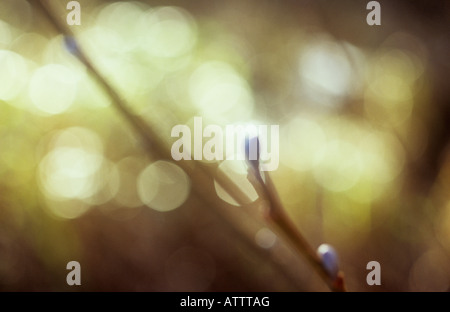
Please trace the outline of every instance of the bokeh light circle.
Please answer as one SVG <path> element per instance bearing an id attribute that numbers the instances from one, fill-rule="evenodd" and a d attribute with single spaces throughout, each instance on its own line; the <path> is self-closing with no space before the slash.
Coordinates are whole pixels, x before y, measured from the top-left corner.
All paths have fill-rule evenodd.
<path id="1" fill-rule="evenodd" d="M 36 107 L 38 109 L 42 112 L 51 115 L 60 114 L 68 110 L 73 103 L 76 95 L 77 89 L 78 76 L 72 71 L 63 65 L 53 64 L 49 64 L 37 69 L 34 73 L 31 79 L 29 92 L 31 100 Z"/>
<path id="2" fill-rule="evenodd" d="M 163 212 L 174 210 L 183 204 L 189 196 L 190 190 L 190 180 L 186 173 L 178 166 L 170 162 L 164 161 L 156 161 L 144 169 L 139 176 L 138 181 L 138 194 L 143 203 L 152 209 Z"/>

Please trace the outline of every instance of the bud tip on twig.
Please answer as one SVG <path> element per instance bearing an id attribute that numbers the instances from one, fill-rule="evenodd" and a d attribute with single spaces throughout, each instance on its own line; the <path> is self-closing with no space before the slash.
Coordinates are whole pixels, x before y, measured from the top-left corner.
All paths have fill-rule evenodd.
<path id="1" fill-rule="evenodd" d="M 258 137 L 259 136 L 255 136 L 247 135 L 245 139 L 245 157 L 247 162 L 251 167 L 255 169 L 256 172 L 259 172 L 259 168 L 260 164 L 259 161 L 260 155 L 260 145 Z"/>
<path id="2" fill-rule="evenodd" d="M 327 244 L 323 244 L 318 247 L 317 252 L 318 255 L 325 270 L 333 281 L 338 277 L 339 269 L 338 256 L 336 250 L 331 246 Z"/>

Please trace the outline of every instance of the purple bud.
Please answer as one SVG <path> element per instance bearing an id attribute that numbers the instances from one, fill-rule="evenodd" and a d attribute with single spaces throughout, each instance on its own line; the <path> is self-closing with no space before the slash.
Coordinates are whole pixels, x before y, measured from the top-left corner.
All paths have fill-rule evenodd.
<path id="1" fill-rule="evenodd" d="M 335 280 L 337 277 L 339 270 L 338 260 L 338 256 L 337 253 L 333 247 L 327 244 L 323 244 L 319 246 L 317 250 L 317 254 L 321 260 L 322 264 L 322 265 L 332 279 Z"/>
<path id="2" fill-rule="evenodd" d="M 245 154 L 246 160 L 255 170 L 259 171 L 259 161 L 260 153 L 259 148 L 260 150 L 260 146 L 259 140 L 257 136 L 246 136 L 245 143 Z"/>
<path id="3" fill-rule="evenodd" d="M 79 48 L 76 40 L 75 39 L 75 38 L 68 36 L 64 36 L 64 43 L 65 47 L 71 54 L 76 55 L 79 53 Z"/>

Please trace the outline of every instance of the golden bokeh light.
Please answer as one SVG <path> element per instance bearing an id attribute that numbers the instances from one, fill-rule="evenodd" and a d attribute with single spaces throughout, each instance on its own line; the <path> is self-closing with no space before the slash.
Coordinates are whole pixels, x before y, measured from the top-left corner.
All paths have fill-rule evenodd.
<path id="1" fill-rule="evenodd" d="M 324 286 L 281 233 L 288 223 L 273 225 L 267 211 L 269 194 L 277 193 L 288 218 L 313 247 L 328 242 L 338 251 L 351 291 L 383 290 L 442 291 L 450 290 L 450 272 L 447 255 L 450 251 L 450 169 L 447 71 L 449 67 L 446 11 L 422 13 L 415 3 L 404 1 L 402 14 L 384 14 L 396 6 L 383 2 L 382 27 L 365 25 L 364 8 L 345 0 L 336 15 L 334 3 L 326 6 L 291 1 L 287 3 L 223 1 L 208 5 L 198 2 L 182 2 L 81 0 L 81 25 L 67 25 L 66 1 L 46 1 L 47 9 L 40 7 L 38 1 L 0 0 L 0 220 L 0 263 L 0 290 L 64 290 L 65 259 L 79 259 L 88 270 L 80 290 L 136 290 L 201 291 L 238 289 L 243 291 L 316 290 Z M 258 167 L 266 169 L 278 146 L 277 169 L 260 173 L 265 186 L 257 192 L 248 165 L 242 158 L 245 135 L 259 136 L 261 152 Z M 177 138 L 170 136 L 174 128 L 181 125 L 190 129 L 189 147 L 203 159 L 171 160 L 170 151 Z M 383 285 L 371 288 L 362 278 L 368 260 L 378 260 L 382 266 Z M 250 133 L 251 124 L 279 128 L 279 141 L 264 142 L 261 133 Z M 227 126 L 233 126 L 233 151 L 228 150 Z M 227 176 L 231 184 L 219 185 L 219 174 Z M 238 204 L 237 190 L 248 197 Z"/>
<path id="2" fill-rule="evenodd" d="M 159 58 L 175 58 L 183 56 L 190 52 L 196 43 L 196 27 L 193 19 L 185 12 L 179 8 L 171 7 L 160 7 L 146 12 L 141 16 L 140 25 L 141 30 L 139 43 L 141 48 L 147 52 L 151 56 Z"/>
<path id="3" fill-rule="evenodd" d="M 306 99 L 310 100 L 316 105 L 327 108 L 335 108 L 341 106 L 344 98 L 361 87 L 361 77 L 358 76 L 359 72 L 354 70 L 351 60 L 358 63 L 359 66 L 364 68 L 364 63 L 360 62 L 364 55 L 355 48 L 345 47 L 343 43 L 339 43 L 328 39 L 324 36 L 317 36 L 312 42 L 303 49 L 300 54 L 298 69 L 302 85 L 302 91 Z"/>
<path id="4" fill-rule="evenodd" d="M 38 110 L 46 114 L 51 115 L 60 114 L 66 112 L 72 105 L 76 96 L 77 89 L 77 85 L 79 78 L 73 71 L 62 65 L 54 64 L 46 65 L 38 69 L 34 72 L 30 81 L 30 87 L 29 91 L 30 99 Z"/>
<path id="5" fill-rule="evenodd" d="M 45 192 L 52 197 L 61 198 L 76 198 L 81 199 L 92 196 L 94 190 L 93 183 L 93 176 L 100 167 L 102 160 L 101 155 L 89 153 L 85 150 L 77 148 L 62 147 L 54 150 L 47 155 L 42 161 L 40 165 L 41 173 L 40 178 L 43 184 Z"/>
<path id="6" fill-rule="evenodd" d="M 223 122 L 235 120 L 248 120 L 251 116 L 254 104 L 253 96 L 245 80 L 229 65 L 222 62 L 207 62 L 195 70 L 190 79 L 189 84 L 190 98 L 193 105 L 207 118 L 213 118 Z"/>
<path id="7" fill-rule="evenodd" d="M 138 188 L 139 196 L 143 203 L 152 209 L 163 212 L 174 210 L 182 205 L 186 200 L 190 193 L 190 180 L 186 173 L 178 166 L 170 162 L 164 161 L 158 161 L 151 164 L 144 169 L 139 176 L 138 181 Z"/>
<path id="8" fill-rule="evenodd" d="M 16 53 L 6 50 L 0 50 L 0 66 L 2 69 L 0 72 L 0 99 L 5 101 L 9 101 L 14 99 L 26 87 L 28 75 L 28 70 L 26 62 L 22 56 Z"/>

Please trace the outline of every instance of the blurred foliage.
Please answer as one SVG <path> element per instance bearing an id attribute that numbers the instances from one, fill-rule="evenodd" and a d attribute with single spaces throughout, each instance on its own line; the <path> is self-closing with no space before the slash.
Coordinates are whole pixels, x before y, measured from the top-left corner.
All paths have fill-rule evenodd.
<path id="1" fill-rule="evenodd" d="M 155 127 L 170 147 L 170 130 L 177 124 L 192 125 L 194 116 L 201 116 L 210 124 L 224 125 L 237 123 L 280 124 L 280 167 L 270 174 L 291 217 L 312 244 L 330 243 L 337 249 L 350 291 L 447 291 L 450 284 L 450 184 L 449 113 L 450 89 L 448 84 L 450 7 L 447 2 L 404 1 L 382 2 L 382 26 L 367 26 L 364 1 L 287 1 L 283 2 L 255 1 L 81 1 L 82 25 L 72 27 L 81 46 L 117 91 L 132 105 L 132 110 Z M 0 1 L 0 221 L 0 290 L 15 290 L 286 291 L 327 289 L 311 269 L 260 221 L 227 225 L 213 211 L 213 207 L 204 207 L 189 194 L 189 178 L 175 163 L 152 159 L 90 75 L 64 45 L 63 37 L 55 32 L 33 1 L 4 0 Z M 82 286 L 73 289 L 66 285 L 66 263 L 72 260 L 81 262 Z M 366 264 L 373 259 L 381 263 L 382 286 L 366 286 Z M 244 170 L 220 164 L 255 200 Z M 62 20 L 66 18 L 65 1 L 51 1 Z M 216 193 L 229 204 L 230 211 L 241 210 L 220 189 Z"/>

